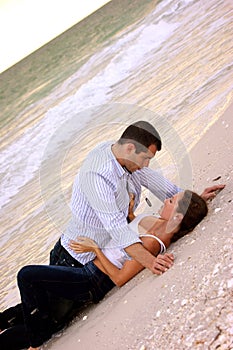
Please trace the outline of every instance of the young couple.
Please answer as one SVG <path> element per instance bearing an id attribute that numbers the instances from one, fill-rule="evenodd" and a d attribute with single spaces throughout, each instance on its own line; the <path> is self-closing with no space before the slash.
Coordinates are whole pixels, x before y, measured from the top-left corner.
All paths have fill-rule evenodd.
<path id="1" fill-rule="evenodd" d="M 65 316 L 62 321 L 56 319 L 56 304 L 55 299 L 60 297 L 74 302 L 75 307 L 91 302 L 99 302 L 114 285 L 121 286 L 134 276 L 145 267 L 149 268 L 154 274 L 161 274 L 171 267 L 174 259 L 172 254 L 166 254 L 166 248 L 174 241 L 193 229 L 204 217 L 207 213 L 206 200 L 215 196 L 215 191 L 224 187 L 224 185 L 210 187 L 205 190 L 201 196 L 188 190 L 183 191 L 162 177 L 156 172 L 148 168 L 150 159 L 161 149 L 161 141 L 159 135 L 152 125 L 146 122 L 140 121 L 129 126 L 115 144 L 105 142 L 92 151 L 84 162 L 75 181 L 72 196 L 72 219 L 68 228 L 54 248 L 51 254 L 52 264 L 62 265 L 60 255 L 62 255 L 66 266 L 43 266 L 33 265 L 22 268 L 18 275 L 18 284 L 21 295 L 23 315 L 23 324 L 20 320 L 0 334 L 0 341 L 1 349 L 9 349 L 9 342 L 12 350 L 27 347 L 32 350 L 37 348 L 50 338 L 56 330 L 64 325 Z M 135 210 L 139 202 L 142 186 L 146 187 L 161 200 L 165 198 L 163 206 L 160 211 L 160 217 L 150 216 L 138 216 L 132 222 L 128 223 L 129 194 L 133 193 L 134 203 L 131 207 Z M 15 339 L 12 336 L 19 326 L 23 329 L 24 338 L 19 346 L 19 338 Z"/>

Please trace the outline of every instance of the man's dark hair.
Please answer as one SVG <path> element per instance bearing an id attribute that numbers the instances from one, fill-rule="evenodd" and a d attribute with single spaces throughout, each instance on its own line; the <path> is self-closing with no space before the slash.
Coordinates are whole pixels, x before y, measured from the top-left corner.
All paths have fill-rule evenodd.
<path id="1" fill-rule="evenodd" d="M 161 150 L 162 144 L 160 136 L 156 129 L 149 123 L 145 121 L 138 121 L 128 126 L 123 133 L 118 141 L 119 144 L 123 144 L 128 143 L 130 142 L 134 144 L 136 148 L 136 153 L 145 152 L 145 147 L 147 150 L 149 146 L 154 145 L 156 146 L 158 152 L 159 151 Z"/>

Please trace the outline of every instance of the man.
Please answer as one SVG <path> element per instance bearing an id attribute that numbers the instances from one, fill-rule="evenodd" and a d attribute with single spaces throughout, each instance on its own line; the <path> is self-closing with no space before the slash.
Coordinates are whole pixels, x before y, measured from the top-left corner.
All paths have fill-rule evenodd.
<path id="1" fill-rule="evenodd" d="M 144 121 L 139 121 L 129 126 L 115 144 L 108 142 L 103 143 L 90 152 L 83 164 L 75 180 L 72 195 L 72 218 L 66 232 L 61 237 L 50 254 L 50 265 L 81 267 L 93 258 L 92 253 L 75 254 L 69 245 L 69 241 L 80 236 L 87 236 L 95 240 L 99 246 L 103 246 L 111 240 L 115 246 L 123 247 L 126 253 L 156 274 L 161 274 L 172 265 L 172 259 L 166 258 L 159 260 L 144 249 L 138 236 L 128 227 L 128 217 L 129 201 L 132 194 L 134 198 L 134 211 L 139 203 L 142 185 L 147 188 L 162 201 L 180 191 L 180 189 L 163 177 L 157 172 L 148 168 L 150 161 L 161 148 L 161 140 L 159 134 L 152 125 Z M 0 313 L 0 329 L 6 329 L 5 334 L 7 341 L 7 349 L 15 344 L 15 338 L 17 334 L 17 344 L 24 348 L 28 346 L 27 332 L 23 322 L 22 306 L 19 304 Z M 51 299 L 52 314 L 55 321 L 54 326 L 54 332 L 62 328 L 76 313 L 80 306 L 69 300 L 57 298 L 53 295 Z M 224 188 L 224 184 L 206 188 L 201 196 L 206 200 L 215 197 L 215 191 Z M 12 344 L 9 344 L 9 334 L 12 334 Z"/>
<path id="2" fill-rule="evenodd" d="M 61 254 L 65 265 L 81 266 L 94 258 L 92 253 L 77 254 L 70 247 L 70 239 L 76 239 L 80 236 L 86 236 L 95 240 L 100 247 L 111 241 L 113 247 L 117 246 L 123 248 L 128 256 L 133 258 L 156 274 L 161 274 L 172 265 L 172 261 L 166 257 L 160 262 L 143 247 L 139 238 L 130 228 L 127 221 L 130 196 L 133 192 L 135 202 L 134 211 L 139 204 L 142 186 L 148 189 L 162 201 L 182 190 L 163 177 L 158 172 L 148 168 L 150 161 L 161 148 L 162 144 L 159 134 L 151 124 L 145 121 L 139 121 L 127 127 L 116 143 L 106 142 L 102 143 L 89 153 L 82 166 L 74 182 L 71 205 L 72 217 L 67 229 L 62 235 L 52 251 L 50 263 L 62 265 Z M 225 187 L 220 185 L 205 189 L 201 196 L 206 200 L 214 197 L 216 190 Z"/>

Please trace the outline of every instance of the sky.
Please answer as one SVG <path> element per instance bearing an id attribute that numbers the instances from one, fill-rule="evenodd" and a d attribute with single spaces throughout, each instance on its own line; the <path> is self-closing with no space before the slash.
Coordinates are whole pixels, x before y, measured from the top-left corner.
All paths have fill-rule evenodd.
<path id="1" fill-rule="evenodd" d="M 4 71 L 45 44 L 59 35 L 105 4 L 110 1 L 102 0 L 0 0 L 0 73 Z"/>

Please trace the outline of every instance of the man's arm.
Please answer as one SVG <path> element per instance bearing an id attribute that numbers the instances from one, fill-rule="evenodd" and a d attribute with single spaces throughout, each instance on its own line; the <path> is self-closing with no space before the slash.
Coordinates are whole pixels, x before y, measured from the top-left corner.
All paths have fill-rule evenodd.
<path id="1" fill-rule="evenodd" d="M 135 260 L 127 260 L 121 269 L 118 269 L 103 253 L 96 243 L 92 240 L 88 238 L 80 237 L 79 236 L 78 241 L 70 241 L 70 247 L 78 253 L 88 252 L 91 251 L 95 253 L 100 263 L 102 268 L 105 272 L 112 280 L 119 287 L 126 283 L 145 267 Z M 157 255 L 157 261 L 160 266 L 163 266 L 163 271 L 160 269 L 157 274 L 161 274 L 161 273 L 166 271 L 167 268 L 164 268 L 164 265 L 161 265 L 161 262 L 165 260 L 168 267 L 172 267 L 174 258 L 172 254 L 167 253 L 164 255 Z M 156 254 L 157 252 L 155 248 L 149 241 L 143 243 L 148 252 Z M 97 260 L 94 260 L 98 267 Z"/>
<path id="2" fill-rule="evenodd" d="M 140 171 L 141 183 L 142 185 L 147 188 L 158 198 L 163 201 L 167 198 L 171 197 L 178 192 L 182 191 L 184 190 L 174 184 L 164 177 L 158 171 L 148 168 L 144 168 Z M 220 185 L 215 185 L 205 188 L 203 192 L 199 195 L 206 201 L 210 200 L 216 197 L 217 193 L 222 190 L 226 186 L 223 184 L 218 184 Z"/>
<path id="3" fill-rule="evenodd" d="M 167 269 L 171 267 L 173 263 L 173 259 L 165 254 L 164 256 L 160 255 L 158 257 L 154 257 L 149 251 L 145 249 L 141 243 L 135 243 L 125 248 L 125 251 L 133 258 L 142 265 L 147 268 L 153 273 L 159 275 L 166 271 Z"/>
<path id="4" fill-rule="evenodd" d="M 163 202 L 164 200 L 173 196 L 177 193 L 184 190 L 177 186 L 162 175 L 159 171 L 146 167 L 141 169 L 138 173 L 140 177 L 140 181 L 141 185 L 148 189 L 150 192 L 154 194 L 157 198 Z"/>

